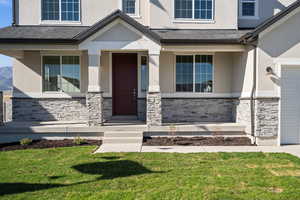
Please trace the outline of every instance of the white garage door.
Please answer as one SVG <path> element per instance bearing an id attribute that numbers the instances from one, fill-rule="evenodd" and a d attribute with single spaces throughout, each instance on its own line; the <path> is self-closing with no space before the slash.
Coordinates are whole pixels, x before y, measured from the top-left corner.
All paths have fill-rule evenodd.
<path id="1" fill-rule="evenodd" d="M 281 144 L 300 144 L 300 66 L 282 66 L 281 79 L 281 115 L 280 126 Z"/>

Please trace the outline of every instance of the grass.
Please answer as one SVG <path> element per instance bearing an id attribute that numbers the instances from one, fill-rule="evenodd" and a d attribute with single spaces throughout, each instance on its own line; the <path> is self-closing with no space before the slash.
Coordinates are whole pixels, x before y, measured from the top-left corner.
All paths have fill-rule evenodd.
<path id="1" fill-rule="evenodd" d="M 109 199 L 169 199 L 173 200 L 178 199 L 233 200 L 237 199 L 266 200 L 272 199 L 293 200 L 300 199 L 300 159 L 288 154 L 242 153 L 212 153 L 190 154 L 136 153 L 130 153 L 91 154 L 94 147 L 77 147 L 37 150 L 27 150 L 4 152 L 0 152 L 0 199 L 60 199 Z"/>

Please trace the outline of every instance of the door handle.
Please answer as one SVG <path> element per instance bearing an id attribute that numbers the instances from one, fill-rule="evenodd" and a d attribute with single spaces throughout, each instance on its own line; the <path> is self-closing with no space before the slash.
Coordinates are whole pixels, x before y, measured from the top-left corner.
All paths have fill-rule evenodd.
<path id="1" fill-rule="evenodd" d="M 133 97 L 136 97 L 137 93 L 136 94 L 136 89 L 134 88 L 132 92 Z"/>

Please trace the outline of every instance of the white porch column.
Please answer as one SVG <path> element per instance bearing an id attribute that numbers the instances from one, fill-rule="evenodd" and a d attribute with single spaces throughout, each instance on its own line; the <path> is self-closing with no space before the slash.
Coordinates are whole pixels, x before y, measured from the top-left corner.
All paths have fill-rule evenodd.
<path id="1" fill-rule="evenodd" d="M 103 98 L 101 88 L 101 65 L 100 67 L 101 59 L 101 55 L 100 51 L 95 53 L 89 51 L 88 54 L 88 91 L 86 96 L 86 100 L 88 115 L 88 125 L 91 126 L 101 126 L 103 123 Z"/>
<path id="2" fill-rule="evenodd" d="M 149 53 L 149 85 L 147 97 L 147 125 L 150 126 L 160 126 L 162 123 L 161 102 L 160 84 L 159 81 L 159 71 L 160 63 L 159 65 L 160 54 L 158 53 Z"/>

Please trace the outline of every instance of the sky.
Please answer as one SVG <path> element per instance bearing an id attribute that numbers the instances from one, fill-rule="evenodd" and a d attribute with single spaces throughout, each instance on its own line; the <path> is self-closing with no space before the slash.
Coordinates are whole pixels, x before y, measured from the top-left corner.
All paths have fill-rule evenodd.
<path id="1" fill-rule="evenodd" d="M 12 9 L 11 0 L 0 0 L 0 28 L 8 26 L 10 26 L 12 22 Z M 12 66 L 12 60 L 11 58 L 0 54 L 0 67 L 7 66 Z"/>

